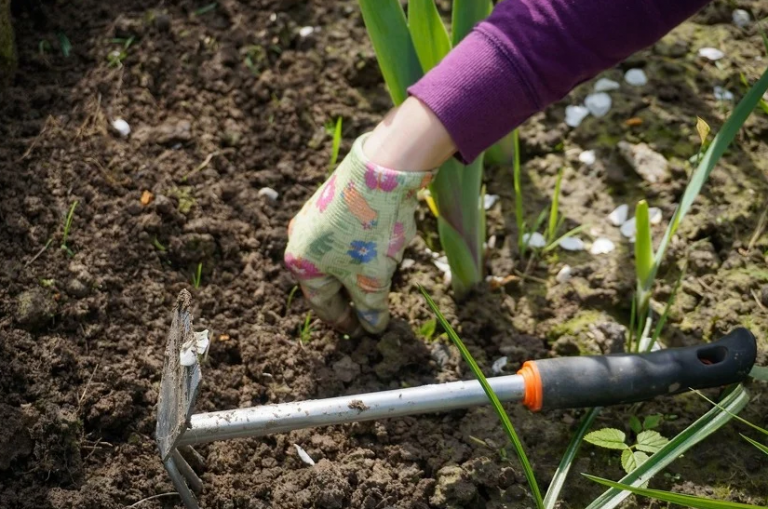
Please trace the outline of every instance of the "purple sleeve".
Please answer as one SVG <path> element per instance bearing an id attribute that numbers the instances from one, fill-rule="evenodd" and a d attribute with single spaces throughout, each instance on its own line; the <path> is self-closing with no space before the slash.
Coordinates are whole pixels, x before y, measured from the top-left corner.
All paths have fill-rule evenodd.
<path id="1" fill-rule="evenodd" d="M 573 87 L 621 61 L 633 53 L 652 44 L 706 4 L 710 0 L 504 0 L 497 5 L 489 18 L 478 24 L 470 34 L 433 69 L 409 89 L 409 93 L 427 104 L 446 127 L 465 162 L 470 161 L 533 114 L 565 96 Z"/>

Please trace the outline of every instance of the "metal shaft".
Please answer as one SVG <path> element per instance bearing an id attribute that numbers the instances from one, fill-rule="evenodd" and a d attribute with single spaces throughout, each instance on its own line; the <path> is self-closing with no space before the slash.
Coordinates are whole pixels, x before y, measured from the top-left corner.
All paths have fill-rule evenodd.
<path id="1" fill-rule="evenodd" d="M 460 409 L 490 403 L 478 380 L 456 382 L 365 394 L 261 406 L 191 415 L 191 426 L 179 440 L 178 446 L 191 445 L 213 441 L 247 437 L 255 437 L 318 426 L 323 426 Z M 523 378 L 519 374 L 487 379 L 493 390 L 501 401 L 522 400 L 525 390 Z"/>

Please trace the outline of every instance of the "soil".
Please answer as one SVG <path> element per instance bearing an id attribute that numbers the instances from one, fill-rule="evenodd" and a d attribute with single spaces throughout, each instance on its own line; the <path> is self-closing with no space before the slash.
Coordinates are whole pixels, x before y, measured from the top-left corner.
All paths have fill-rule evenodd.
<path id="1" fill-rule="evenodd" d="M 494 360 L 507 355 L 506 372 L 513 372 L 529 358 L 615 351 L 628 324 L 633 282 L 631 248 L 604 218 L 615 206 L 645 197 L 664 212 L 665 225 L 684 189 L 690 158 L 699 149 L 694 117 L 701 116 L 717 130 L 733 105 L 714 101 L 712 86 L 722 85 L 741 98 L 740 71 L 753 82 L 766 64 L 756 28 L 738 29 L 730 20 L 736 3 L 762 19 L 768 12 L 761 1 L 716 2 L 654 46 L 603 75 L 619 81 L 627 68 L 644 67 L 650 81 L 645 87 L 617 90 L 611 114 L 570 129 L 563 122 L 565 105 L 579 102 L 590 91 L 591 81 L 521 127 L 528 218 L 534 218 L 549 202 L 558 168 L 565 167 L 561 205 L 567 225 L 588 224 L 584 237 L 607 234 L 619 248 L 601 257 L 558 250 L 528 267 L 530 278 L 513 280 L 499 289 L 483 288 L 458 306 L 424 248 L 438 243 L 425 205 L 419 210 L 421 233 L 405 254 L 415 263 L 397 273 L 392 294 L 393 325 L 381 338 L 343 339 L 315 320 L 307 343 L 298 340 L 308 308 L 300 297 L 289 299 L 294 282 L 281 265 L 288 221 L 324 179 L 332 145 L 324 124 L 343 116 L 343 152 L 389 108 L 389 101 L 355 1 L 158 2 L 34 2 L 14 14 L 20 69 L 0 101 L 0 423 L 0 508 L 120 508 L 179 507 L 176 495 L 145 499 L 174 491 L 159 459 L 153 433 L 165 338 L 175 297 L 183 287 L 192 290 L 196 328 L 211 329 L 213 339 L 197 409 L 206 411 L 357 393 L 471 378 L 454 350 L 420 337 L 417 332 L 431 316 L 416 287 L 427 287 L 487 373 Z M 479 409 L 299 431 L 264 438 L 215 443 L 199 448 L 205 458 L 203 508 L 495 508 L 532 506 L 518 462 L 497 452 L 506 440 L 491 410 Z M 687 257 L 689 265 L 662 339 L 671 347 L 712 340 L 737 325 L 748 325 L 760 339 L 759 363 L 767 363 L 768 237 L 759 219 L 768 206 L 768 117 L 757 110 L 713 174 L 669 250 L 655 299 L 664 304 Z M 749 503 L 768 505 L 768 459 L 738 436 L 749 428 L 731 423 L 668 467 L 651 486 Z M 583 411 L 532 413 L 511 403 L 507 408 L 526 446 L 541 485 L 546 487 Z M 511 169 L 501 166 L 487 169 L 487 189 L 502 198 L 489 212 L 489 273 L 503 278 L 527 267 L 517 256 Z M 707 410 L 707 403 L 692 394 L 603 411 L 595 425 L 628 429 L 629 415 L 664 414 L 660 432 L 671 437 Z M 618 455 L 585 444 L 564 491 L 561 507 L 582 508 L 603 491 L 576 473 L 621 477 Z M 629 168 L 616 148 L 619 141 L 644 142 L 670 160 L 671 180 L 649 185 Z M 761 426 L 768 425 L 766 386 L 754 381 L 744 417 Z M 721 47 L 728 56 L 715 64 L 695 55 L 702 46 Z M 109 126 L 116 117 L 127 120 L 133 132 L 124 139 Z M 579 152 L 596 149 L 597 163 L 588 167 L 578 161 Z M 572 280 L 558 284 L 554 278 L 565 262 L 572 267 Z M 313 468 L 302 462 L 292 444 L 301 445 L 317 463 Z M 644 499 L 630 499 L 627 507 L 660 507 Z M 258 191 L 265 186 L 280 193 L 275 201 Z M 304 26 L 320 27 L 304 38 L 297 33 Z M 66 239 L 64 222 L 76 202 Z M 200 285 L 191 283 L 200 266 Z"/>

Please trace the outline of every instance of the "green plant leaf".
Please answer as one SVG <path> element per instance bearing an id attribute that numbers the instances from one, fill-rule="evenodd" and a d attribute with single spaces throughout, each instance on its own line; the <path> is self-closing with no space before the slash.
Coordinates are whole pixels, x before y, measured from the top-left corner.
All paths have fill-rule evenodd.
<path id="1" fill-rule="evenodd" d="M 423 74 L 406 21 L 405 15 L 398 0 L 358 0 L 365 25 L 375 51 L 381 71 L 395 105 L 402 103 L 407 97 L 406 88 L 419 80 Z"/>
<path id="2" fill-rule="evenodd" d="M 653 454 L 657 452 L 670 441 L 654 430 L 645 430 L 637 436 L 637 442 L 636 447 L 638 450 L 648 452 Z"/>
<path id="3" fill-rule="evenodd" d="M 629 449 L 625 449 L 622 453 L 621 457 L 622 467 L 628 474 L 647 461 L 649 457 L 645 452 L 639 451 L 633 451 Z"/>
<path id="4" fill-rule="evenodd" d="M 732 112 L 709 146 L 697 167 L 693 173 L 680 202 L 670 222 L 663 238 L 655 254 L 651 279 L 655 278 L 655 274 L 658 270 L 669 242 L 692 205 L 715 166 L 725 152 L 748 117 L 757 105 L 768 87 L 768 69 L 766 69 L 760 78 L 747 93 Z"/>
<path id="5" fill-rule="evenodd" d="M 553 477 L 544 499 L 544 505 L 545 509 L 554 509 L 566 479 L 576 455 L 581 445 L 585 435 L 590 428 L 595 419 L 602 409 L 601 407 L 596 407 L 589 410 L 582 420 L 576 432 L 572 437 L 570 442 Z"/>
<path id="6" fill-rule="evenodd" d="M 658 452 L 632 472 L 621 479 L 620 483 L 636 487 L 641 486 L 691 448 L 706 438 L 731 420 L 733 414 L 737 413 L 746 406 L 749 401 L 749 396 L 743 386 L 738 385 L 724 397 L 720 404 L 724 410 L 716 407 L 712 409 L 676 436 Z M 630 493 L 619 488 L 613 487 L 590 503 L 586 509 L 612 509 L 618 506 Z"/>
<path id="7" fill-rule="evenodd" d="M 436 330 L 436 321 L 433 317 L 433 319 L 428 320 L 421 326 L 419 330 L 419 334 L 426 339 L 429 340 L 432 338 Z"/>
<path id="8" fill-rule="evenodd" d="M 650 415 L 645 417 L 642 427 L 646 430 L 650 430 L 658 427 L 662 419 L 662 414 L 656 414 Z"/>
<path id="9" fill-rule="evenodd" d="M 416 52 L 424 72 L 428 72 L 451 50 L 451 44 L 446 29 L 437 10 L 434 0 L 409 0 L 408 5 L 408 25 Z"/>
<path id="10" fill-rule="evenodd" d="M 765 507 L 756 506 L 752 505 L 733 502 L 721 501 L 681 494 L 660 490 L 635 487 L 623 483 L 619 483 L 598 477 L 586 474 L 582 474 L 587 478 L 602 485 L 608 486 L 615 490 L 624 490 L 639 495 L 679 505 L 696 509 L 765 509 Z"/>
<path id="11" fill-rule="evenodd" d="M 636 272 L 639 298 L 648 294 L 653 282 L 652 276 L 653 252 L 648 204 L 644 199 L 637 203 L 635 216 L 636 224 L 635 259 Z M 639 304 L 641 311 L 647 303 L 640 301 Z"/>
<path id="12" fill-rule="evenodd" d="M 520 440 L 509 418 L 496 395 L 488 383 L 481 370 L 466 347 L 441 312 L 435 303 L 423 287 L 419 286 L 419 289 L 436 318 L 460 352 L 463 358 L 479 382 L 497 414 L 507 435 L 512 443 L 520 461 L 537 507 L 543 509 L 543 500 L 533 470 Z"/>
<path id="13" fill-rule="evenodd" d="M 333 131 L 332 144 L 332 149 L 331 158 L 329 164 L 329 172 L 333 170 L 337 162 L 339 153 L 342 136 L 342 117 L 338 117 Z"/>
<path id="14" fill-rule="evenodd" d="M 626 436 L 623 431 L 613 428 L 604 428 L 590 433 L 585 436 L 584 440 L 592 444 L 604 448 L 609 449 L 622 450 L 630 448 L 625 442 Z"/>
<path id="15" fill-rule="evenodd" d="M 484 19 L 491 13 L 493 6 L 491 0 L 454 0 L 452 10 L 452 46 L 455 47 L 472 29 L 477 23 Z"/>
<path id="16" fill-rule="evenodd" d="M 630 427 L 635 434 L 639 434 L 643 430 L 643 426 L 639 419 L 636 416 L 632 415 L 629 420 L 629 423 Z"/>
<path id="17" fill-rule="evenodd" d="M 740 434 L 744 439 L 754 446 L 767 455 L 768 455 L 768 446 L 756 441 L 753 439 L 742 434 Z"/>
<path id="18" fill-rule="evenodd" d="M 558 223 L 559 211 L 559 201 L 563 172 L 563 168 L 560 168 L 557 175 L 551 208 L 550 209 L 549 219 L 546 238 L 548 244 L 552 244 L 555 238 Z"/>
<path id="19" fill-rule="evenodd" d="M 709 134 L 711 131 L 709 124 L 702 118 L 697 116 L 697 121 L 696 128 L 699 135 L 702 147 L 705 145 Z"/>

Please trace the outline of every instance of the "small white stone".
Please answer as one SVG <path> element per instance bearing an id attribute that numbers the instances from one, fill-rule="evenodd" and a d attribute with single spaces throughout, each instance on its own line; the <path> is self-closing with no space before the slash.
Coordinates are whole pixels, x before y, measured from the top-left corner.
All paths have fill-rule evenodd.
<path id="1" fill-rule="evenodd" d="M 488 194 L 484 194 L 484 210 L 488 210 L 493 207 L 493 206 L 499 199 L 499 195 Z"/>
<path id="2" fill-rule="evenodd" d="M 617 82 L 607 78 L 601 78 L 594 84 L 594 92 L 606 92 L 619 89 L 621 85 Z"/>
<path id="3" fill-rule="evenodd" d="M 611 96 L 604 92 L 597 92 L 599 93 L 594 93 L 587 96 L 584 104 L 592 115 L 599 118 L 605 116 L 610 111 L 612 103 Z"/>
<path id="4" fill-rule="evenodd" d="M 131 132 L 130 125 L 126 121 L 121 118 L 115 118 L 111 123 L 112 128 L 119 134 L 123 137 L 127 137 Z"/>
<path id="5" fill-rule="evenodd" d="M 620 228 L 620 232 L 624 237 L 632 239 L 636 236 L 636 218 L 633 217 L 622 224 Z"/>
<path id="6" fill-rule="evenodd" d="M 259 189 L 257 194 L 261 197 L 265 197 L 271 201 L 276 201 L 279 195 L 279 193 L 274 189 L 267 187 Z"/>
<path id="7" fill-rule="evenodd" d="M 727 90 L 720 86 L 715 86 L 713 91 L 715 96 L 716 100 L 721 101 L 733 101 L 734 97 L 733 93 Z"/>
<path id="8" fill-rule="evenodd" d="M 592 244 L 590 251 L 591 254 L 595 255 L 606 254 L 612 252 L 615 248 L 615 244 L 611 240 L 607 238 L 602 237 L 596 239 Z"/>
<path id="9" fill-rule="evenodd" d="M 506 366 L 508 362 L 508 358 L 505 356 L 500 358 L 493 362 L 492 366 L 492 370 L 493 374 L 497 375 L 501 373 L 504 367 L 505 366 Z"/>
<path id="10" fill-rule="evenodd" d="M 304 449 L 297 444 L 294 444 L 295 449 L 296 448 L 299 458 L 305 463 L 311 466 L 314 466 L 315 464 L 314 460 L 308 455 Z"/>
<path id="11" fill-rule="evenodd" d="M 594 150 L 587 150 L 580 153 L 578 157 L 579 161 L 589 166 L 593 165 L 596 161 L 596 154 Z"/>
<path id="12" fill-rule="evenodd" d="M 649 222 L 653 225 L 657 225 L 661 223 L 662 219 L 662 212 L 660 208 L 655 207 L 651 207 L 648 211 L 649 215 Z"/>
<path id="13" fill-rule="evenodd" d="M 633 86 L 642 86 L 646 85 L 648 81 L 647 77 L 645 73 L 642 69 L 635 68 L 633 69 L 629 69 L 625 74 L 624 78 L 627 83 Z"/>
<path id="14" fill-rule="evenodd" d="M 275 13 L 271 13 L 269 19 L 272 23 L 273 22 L 277 20 L 277 14 Z"/>
<path id="15" fill-rule="evenodd" d="M 305 38 L 313 34 L 315 30 L 314 27 L 310 26 L 303 26 L 299 31 L 299 36 L 303 38 Z"/>
<path id="16" fill-rule="evenodd" d="M 559 271 L 556 276 L 556 281 L 559 283 L 564 283 L 571 279 L 572 275 L 572 268 L 566 264 Z"/>
<path id="17" fill-rule="evenodd" d="M 401 263 L 400 266 L 401 269 L 406 270 L 410 268 L 415 265 L 415 261 L 412 259 L 408 258 L 404 258 Z"/>
<path id="18" fill-rule="evenodd" d="M 433 264 L 442 272 L 444 277 L 443 279 L 445 284 L 450 284 L 452 278 L 452 274 L 451 269 L 446 256 L 444 255 L 433 259 Z"/>
<path id="19" fill-rule="evenodd" d="M 699 49 L 698 53 L 700 57 L 702 57 L 712 61 L 717 61 L 725 56 L 724 52 L 719 49 L 710 47 L 705 47 L 700 49 Z"/>
<path id="20" fill-rule="evenodd" d="M 570 251 L 581 251 L 585 249 L 584 242 L 580 238 L 571 236 L 564 238 L 559 241 L 559 246 L 563 249 Z"/>
<path id="21" fill-rule="evenodd" d="M 180 362 L 182 366 L 190 367 L 194 365 L 200 357 L 204 357 L 207 353 L 210 342 L 208 329 L 200 332 L 194 332 L 192 337 L 180 347 Z"/>
<path id="22" fill-rule="evenodd" d="M 743 28 L 750 24 L 751 20 L 750 14 L 746 10 L 740 9 L 735 9 L 732 14 L 732 19 L 734 24 L 741 28 Z"/>
<path id="23" fill-rule="evenodd" d="M 615 226 L 620 226 L 626 222 L 628 215 L 629 208 L 627 204 L 621 204 L 612 211 L 608 216 L 609 221 Z"/>
<path id="24" fill-rule="evenodd" d="M 546 240 L 543 235 L 537 232 L 531 233 L 525 233 L 522 238 L 524 244 L 531 248 L 542 248 L 546 246 Z"/>
<path id="25" fill-rule="evenodd" d="M 485 244 L 486 248 L 490 249 L 494 249 L 496 246 L 497 239 L 496 235 L 491 235 L 488 240 Z"/>
<path id="26" fill-rule="evenodd" d="M 565 110 L 565 123 L 569 126 L 574 128 L 579 126 L 584 119 L 589 115 L 589 111 L 586 107 L 579 105 L 568 105 Z"/>

